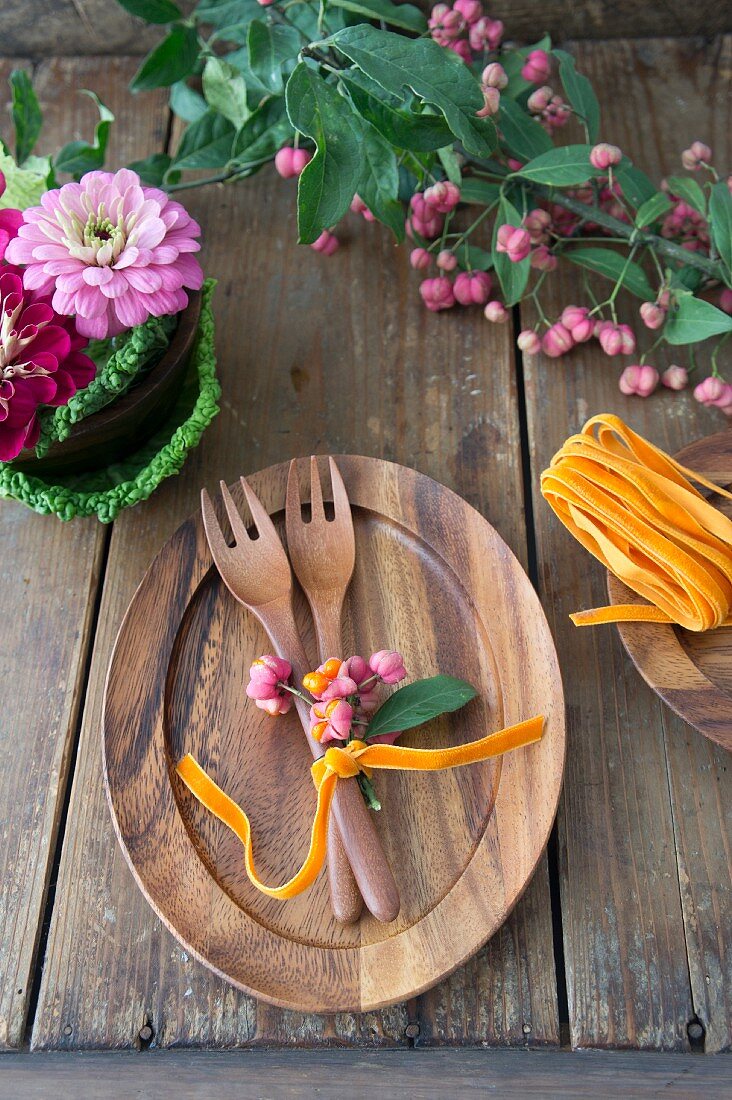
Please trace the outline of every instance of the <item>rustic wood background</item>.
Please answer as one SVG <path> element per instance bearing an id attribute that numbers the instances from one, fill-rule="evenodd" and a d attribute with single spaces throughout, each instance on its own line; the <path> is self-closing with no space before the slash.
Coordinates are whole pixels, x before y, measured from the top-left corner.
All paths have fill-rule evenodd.
<path id="1" fill-rule="evenodd" d="M 619 395 L 616 366 L 589 345 L 560 361 L 515 359 L 515 335 L 527 315 L 505 326 L 488 325 L 478 309 L 434 316 L 420 308 L 415 278 L 384 232 L 354 217 L 347 222 L 344 247 L 329 260 L 296 245 L 293 186 L 265 171 L 249 184 L 188 193 L 187 203 L 204 228 L 206 270 L 220 279 L 215 300 L 218 353 L 224 392 L 222 413 L 180 475 L 109 529 L 90 521 L 64 525 L 3 502 L 0 562 L 4 619 L 19 628 L 0 634 L 0 672 L 5 689 L 0 745 L 0 1047 L 43 1050 L 304 1045 L 581 1047 L 716 1051 L 729 1049 L 732 978 L 729 844 L 732 801 L 728 756 L 674 717 L 640 679 L 611 627 L 580 633 L 567 620 L 567 612 L 606 600 L 604 576 L 554 519 L 538 495 L 538 474 L 562 440 L 592 413 L 612 410 L 669 451 L 722 427 L 721 416 L 683 395 L 660 394 L 645 402 Z M 564 672 L 569 724 L 568 767 L 555 838 L 528 891 L 506 925 L 474 959 L 432 992 L 383 1012 L 331 1018 L 284 1013 L 238 993 L 191 960 L 161 925 L 136 888 L 116 844 L 102 788 L 99 737 L 103 684 L 113 639 L 133 591 L 161 543 L 196 506 L 199 488 L 312 450 L 361 452 L 414 466 L 455 489 L 487 516 L 532 574 L 550 619 Z M 606 139 L 617 141 L 653 175 L 677 169 L 678 151 L 696 137 L 710 141 L 720 165 L 730 164 L 732 38 L 586 41 L 572 47 L 603 99 Z M 135 57 L 79 56 L 0 62 L 0 89 L 14 64 L 31 67 L 46 116 L 44 149 L 90 133 L 95 110 L 75 89 L 93 87 L 117 115 L 108 163 L 121 164 L 164 146 L 170 123 L 164 93 L 132 99 L 126 85 L 137 65 Z M 113 4 L 69 4 L 71 23 L 82 11 L 106 37 L 101 45 L 46 22 L 45 49 L 100 50 L 114 40 Z M 580 294 L 579 274 L 568 269 L 553 282 L 555 310 Z M 41 5 L 15 4 L 17 27 L 41 22 Z M 636 10 L 632 29 L 602 24 L 601 34 L 634 33 L 647 6 Z M 664 7 L 664 31 L 675 30 Z"/>
<path id="2" fill-rule="evenodd" d="M 554 38 L 632 38 L 646 36 L 698 36 L 706 40 L 732 29 L 732 10 L 729 5 L 711 0 L 698 0 L 693 4 L 680 0 L 641 0 L 583 0 L 579 4 L 569 0 L 493 0 L 488 6 L 492 17 L 503 20 L 510 35 L 519 39 L 537 38 L 546 31 Z M 137 54 L 146 52 L 160 36 L 160 31 L 131 16 L 113 0 L 3 0 L 0 16 L 0 55 L 39 57 L 68 55 Z M 176 0 L 185 13 L 194 7 L 193 0 Z M 432 6 L 431 0 L 413 0 L 426 11 Z"/>

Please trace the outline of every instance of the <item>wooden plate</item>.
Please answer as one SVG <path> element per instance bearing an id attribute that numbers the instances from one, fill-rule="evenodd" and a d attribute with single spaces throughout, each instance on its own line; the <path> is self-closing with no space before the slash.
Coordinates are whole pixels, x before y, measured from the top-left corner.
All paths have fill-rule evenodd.
<path id="1" fill-rule="evenodd" d="M 432 747 L 473 739 L 541 712 L 548 720 L 543 741 L 498 760 L 437 774 L 378 773 L 374 782 L 384 806 L 378 824 L 403 897 L 400 917 L 388 927 L 367 916 L 355 927 L 338 926 L 331 916 L 325 872 L 307 894 L 282 903 L 254 890 L 243 871 L 242 849 L 235 837 L 197 804 L 172 770 L 183 753 L 191 750 L 216 781 L 251 815 L 258 871 L 268 881 L 285 881 L 305 856 L 315 803 L 308 747 L 293 713 L 274 721 L 246 701 L 244 690 L 250 660 L 271 648 L 260 626 L 229 594 L 215 572 L 198 514 L 187 521 L 162 549 L 139 587 L 120 630 L 109 672 L 103 725 L 105 777 L 115 827 L 133 873 L 154 909 L 180 941 L 207 966 L 258 998 L 301 1011 L 327 1012 L 372 1010 L 417 994 L 455 969 L 498 929 L 528 883 L 545 846 L 557 806 L 564 761 L 564 706 L 556 653 L 543 611 L 524 571 L 494 529 L 457 495 L 414 471 L 373 459 L 343 455 L 338 461 L 354 510 L 357 562 L 344 622 L 345 651 L 367 653 L 388 645 L 403 651 L 411 678 L 447 672 L 473 681 L 480 693 L 464 710 L 405 735 L 405 743 Z M 287 467 L 283 463 L 251 477 L 253 487 L 282 529 Z M 314 651 L 309 618 L 301 599 L 298 615 L 306 647 Z"/>
<path id="2" fill-rule="evenodd" d="M 726 628 L 699 634 L 673 626 L 625 623 L 618 625 L 620 636 L 632 660 L 647 683 L 678 715 L 708 738 L 732 751 L 732 629 Z M 729 487 L 732 482 L 732 430 L 728 429 L 692 443 L 674 456 L 682 463 L 723 487 Z M 646 602 L 609 573 L 608 587 L 611 603 L 641 603 Z M 732 502 L 716 496 L 713 502 L 732 519 Z"/>

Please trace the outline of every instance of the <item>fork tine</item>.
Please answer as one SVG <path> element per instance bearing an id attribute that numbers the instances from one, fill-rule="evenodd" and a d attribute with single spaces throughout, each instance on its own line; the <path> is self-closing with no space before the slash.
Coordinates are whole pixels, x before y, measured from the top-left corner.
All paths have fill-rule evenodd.
<path id="1" fill-rule="evenodd" d="M 342 520 L 351 517 L 351 512 L 350 503 L 342 477 L 338 468 L 333 458 L 329 456 L 329 464 L 333 497 L 335 516 Z"/>
<path id="2" fill-rule="evenodd" d="M 323 504 L 322 487 L 318 468 L 317 457 L 313 455 L 310 459 L 311 485 L 311 514 L 312 520 L 323 519 L 325 514 Z"/>
<path id="3" fill-rule="evenodd" d="M 292 459 L 289 467 L 286 494 L 286 524 L 301 523 L 302 519 L 301 501 L 299 487 L 298 464 L 297 459 Z"/>
<path id="4" fill-rule="evenodd" d="M 221 494 L 229 519 L 234 538 L 237 545 L 244 544 L 249 540 L 248 532 L 237 507 L 229 491 L 225 481 L 221 480 L 220 485 Z"/>
<path id="5" fill-rule="evenodd" d="M 267 544 L 272 548 L 277 547 L 284 557 L 284 550 L 271 518 L 254 491 L 243 476 L 240 481 L 248 503 L 256 529 L 263 544 Z"/>
<path id="6" fill-rule="evenodd" d="M 211 552 L 217 563 L 221 560 L 229 549 L 219 523 L 208 491 L 204 488 L 201 492 L 201 508 L 204 527 Z"/>

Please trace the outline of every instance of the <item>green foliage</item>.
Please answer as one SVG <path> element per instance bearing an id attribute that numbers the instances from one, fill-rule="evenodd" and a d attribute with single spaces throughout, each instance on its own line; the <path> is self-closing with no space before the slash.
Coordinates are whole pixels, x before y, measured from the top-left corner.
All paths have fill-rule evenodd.
<path id="1" fill-rule="evenodd" d="M 31 154 L 39 135 L 42 125 L 42 113 L 30 78 L 24 70 L 13 70 L 10 75 L 10 81 L 12 96 L 11 114 L 15 133 L 16 156 L 17 164 L 22 165 Z"/>
<path id="2" fill-rule="evenodd" d="M 165 24 L 181 18 L 181 11 L 172 0 L 118 0 L 122 7 L 133 15 L 143 19 L 152 24 Z"/>
<path id="3" fill-rule="evenodd" d="M 667 213 L 671 207 L 670 201 L 663 192 L 657 192 L 640 205 L 636 212 L 635 223 L 638 228 L 643 228 L 653 223 Z"/>
<path id="4" fill-rule="evenodd" d="M 367 728 L 367 739 L 379 735 L 403 731 L 422 724 L 442 714 L 458 710 L 475 697 L 477 692 L 469 683 L 451 676 L 439 675 L 406 685 L 390 695 L 372 717 Z"/>
<path id="5" fill-rule="evenodd" d="M 195 28 L 181 24 L 174 24 L 165 39 L 147 55 L 131 82 L 131 89 L 135 92 L 139 92 L 172 85 L 189 75 L 193 70 L 198 58 L 199 46 L 198 36 Z"/>
<path id="6" fill-rule="evenodd" d="M 591 145 L 568 145 L 553 148 L 533 159 L 518 171 L 515 175 L 539 184 L 556 186 L 560 187 L 578 185 L 601 174 L 590 162 Z"/>
<path id="7" fill-rule="evenodd" d="M 732 317 L 704 300 L 695 297 L 689 292 L 679 294 L 675 308 L 670 310 L 663 334 L 670 345 L 696 344 L 710 337 L 732 332 Z"/>
<path id="8" fill-rule="evenodd" d="M 381 21 L 406 31 L 412 31 L 418 34 L 425 32 L 427 28 L 427 21 L 425 15 L 418 8 L 406 3 L 396 4 L 388 0 L 329 0 L 329 7 L 335 7 L 362 17 L 369 20 Z"/>
<path id="9" fill-rule="evenodd" d="M 213 110 L 209 110 L 185 130 L 173 162 L 177 170 L 206 169 L 219 168 L 225 166 L 231 158 L 236 129 L 227 118 Z"/>
<path id="10" fill-rule="evenodd" d="M 706 201 L 704 193 L 697 181 L 689 177 L 670 177 L 667 182 L 670 190 L 673 194 L 687 203 L 698 212 L 705 216 L 707 212 L 706 207 Z"/>
<path id="11" fill-rule="evenodd" d="M 597 98 L 590 82 L 586 77 L 576 71 L 574 58 L 563 50 L 555 49 L 554 54 L 559 60 L 559 73 L 569 103 L 587 127 L 587 135 L 590 142 L 594 143 L 598 140 L 600 120 L 600 111 Z"/>
<path id="12" fill-rule="evenodd" d="M 298 65 L 289 79 L 286 90 L 286 102 L 289 118 L 294 128 L 315 142 L 317 152 L 300 176 L 298 190 L 298 226 L 300 242 L 313 243 L 323 230 L 334 225 L 347 211 L 362 178 L 364 125 L 345 98 L 315 70 L 303 62 Z"/>
<path id="13" fill-rule="evenodd" d="M 79 140 L 68 143 L 56 155 L 54 165 L 56 170 L 67 173 L 78 179 L 87 172 L 101 168 L 104 162 L 111 124 L 114 120 L 114 115 L 99 99 L 94 92 L 82 89 L 82 94 L 89 96 L 98 108 L 99 120 L 95 128 L 93 143 L 89 143 Z"/>
<path id="14" fill-rule="evenodd" d="M 506 305 L 511 306 L 516 304 L 522 297 L 528 281 L 530 269 L 529 256 L 517 263 L 510 260 L 507 254 L 498 251 L 496 245 L 498 230 L 504 223 L 518 228 L 521 224 L 521 213 L 503 196 L 499 204 L 498 215 L 495 221 L 493 243 L 493 264 L 501 286 Z"/>
<path id="15" fill-rule="evenodd" d="M 535 118 L 528 115 L 515 100 L 502 96 L 498 116 L 504 145 L 518 160 L 531 161 L 553 149 L 551 138 Z"/>
<path id="16" fill-rule="evenodd" d="M 283 88 L 283 65 L 297 56 L 302 45 L 298 31 L 294 28 L 268 24 L 254 19 L 249 25 L 247 44 L 250 71 L 268 93 L 280 93 Z"/>
<path id="17" fill-rule="evenodd" d="M 251 113 L 248 105 L 246 84 L 242 75 L 223 59 L 213 56 L 207 59 L 202 76 L 202 85 L 205 102 L 211 110 L 216 111 L 237 128 L 243 124 Z"/>
<path id="18" fill-rule="evenodd" d="M 711 190 L 710 203 L 710 216 L 712 240 L 719 256 L 725 280 L 728 286 L 732 286 L 732 198 L 726 181 L 722 180 L 716 183 Z"/>
<path id="19" fill-rule="evenodd" d="M 578 265 L 598 273 L 615 282 L 620 281 L 622 286 L 635 296 L 647 301 L 654 298 L 655 294 L 642 268 L 635 261 L 630 261 L 621 253 L 608 248 L 594 247 L 573 248 L 565 253 L 567 259 Z"/>

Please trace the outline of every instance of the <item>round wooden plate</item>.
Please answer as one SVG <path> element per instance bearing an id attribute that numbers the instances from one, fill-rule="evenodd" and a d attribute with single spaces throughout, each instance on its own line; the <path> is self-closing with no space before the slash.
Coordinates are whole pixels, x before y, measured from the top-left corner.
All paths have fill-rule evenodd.
<path id="1" fill-rule="evenodd" d="M 653 689 L 678 715 L 708 738 L 732 751 L 732 629 L 724 628 L 699 634 L 678 627 L 637 623 L 622 623 L 618 628 L 623 644 L 642 676 Z M 732 482 L 732 430 L 728 430 L 700 439 L 686 447 L 675 456 L 683 465 L 695 470 L 722 487 L 729 487 Z M 613 575 L 608 573 L 608 589 L 611 603 L 646 603 Z M 716 496 L 713 502 L 732 519 L 732 502 Z"/>
<path id="2" fill-rule="evenodd" d="M 344 652 L 369 653 L 386 645 L 403 651 L 411 679 L 443 672 L 467 678 L 480 693 L 465 709 L 404 735 L 405 743 L 430 747 L 466 741 L 540 713 L 547 717 L 543 741 L 493 761 L 441 773 L 377 773 L 374 783 L 384 805 L 377 822 L 403 898 L 399 918 L 386 926 L 367 916 L 349 928 L 333 921 L 324 871 L 310 891 L 290 901 L 271 900 L 254 889 L 246 878 L 240 842 L 193 799 L 174 773 L 175 762 L 190 750 L 223 789 L 245 808 L 251 818 L 258 871 L 266 881 L 284 882 L 305 856 L 315 803 L 310 754 L 295 714 L 274 721 L 246 700 L 244 689 L 251 660 L 271 648 L 259 624 L 228 594 L 212 563 L 199 515 L 191 517 L 165 545 L 142 581 L 122 625 L 109 670 L 103 726 L 105 780 L 118 838 L 140 887 L 166 925 L 205 965 L 255 996 L 298 1011 L 331 1012 L 372 1010 L 413 996 L 452 972 L 497 930 L 525 889 L 545 846 L 557 807 L 564 762 L 564 706 L 557 656 L 544 614 L 525 572 L 495 530 L 465 501 L 423 475 L 393 464 L 362 457 L 337 458 L 353 507 L 357 553 L 344 624 Z M 251 484 L 282 530 L 287 470 L 284 463 L 252 476 Z M 307 650 L 313 653 L 313 636 L 304 603 L 299 597 L 298 618 Z"/>

